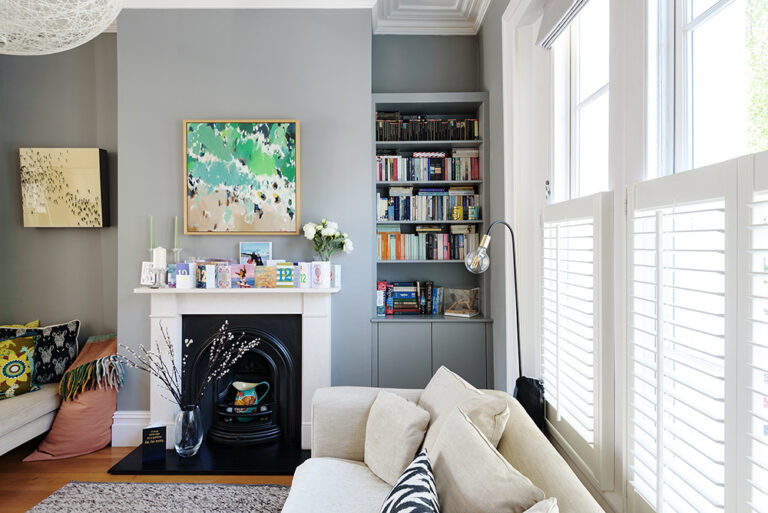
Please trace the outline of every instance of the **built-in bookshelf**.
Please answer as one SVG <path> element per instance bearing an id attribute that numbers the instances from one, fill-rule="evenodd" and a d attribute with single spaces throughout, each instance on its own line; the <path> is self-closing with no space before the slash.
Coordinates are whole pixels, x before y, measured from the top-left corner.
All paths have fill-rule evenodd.
<path id="1" fill-rule="evenodd" d="M 431 281 L 437 286 L 461 288 L 480 288 L 480 315 L 468 321 L 487 321 L 488 299 L 485 275 L 472 275 L 463 265 L 465 255 L 477 245 L 486 228 L 488 191 L 486 185 L 488 155 L 484 137 L 487 129 L 487 93 L 398 93 L 373 95 L 375 116 L 373 169 L 375 186 L 374 250 L 377 279 L 392 282 Z M 377 317 L 374 303 L 373 316 L 377 322 L 396 321 L 406 317 L 426 321 L 443 319 L 442 315 L 400 316 Z M 412 140 L 425 135 L 441 138 L 425 140 Z M 387 138 L 396 140 L 381 140 L 386 131 Z M 397 140 L 401 136 L 407 140 Z"/>
<path id="2" fill-rule="evenodd" d="M 385 127 L 377 121 L 372 131 L 373 145 L 372 165 L 374 206 L 371 228 L 375 235 L 373 253 L 377 280 L 400 283 L 392 289 L 392 296 L 407 297 L 401 304 L 409 304 L 409 289 L 426 290 L 425 298 L 441 287 L 446 295 L 450 288 L 479 289 L 479 316 L 468 318 L 416 313 L 378 317 L 376 313 L 376 283 L 371 284 L 372 318 L 372 345 L 371 349 L 372 383 L 380 387 L 423 388 L 440 365 L 445 365 L 478 387 L 486 387 L 493 383 L 492 321 L 489 317 L 487 274 L 475 275 L 466 270 L 463 258 L 470 249 L 469 240 L 477 244 L 488 225 L 488 179 L 490 175 L 488 139 L 488 94 L 476 93 L 373 94 L 373 111 L 389 113 L 387 138 L 396 139 L 404 133 L 407 140 L 380 140 Z M 383 249 L 383 232 L 392 244 Z M 385 169 L 380 157 L 390 158 Z M 402 282 L 420 282 L 415 288 Z M 412 140 L 426 134 L 428 140 Z M 464 245 L 457 252 L 455 244 Z"/>

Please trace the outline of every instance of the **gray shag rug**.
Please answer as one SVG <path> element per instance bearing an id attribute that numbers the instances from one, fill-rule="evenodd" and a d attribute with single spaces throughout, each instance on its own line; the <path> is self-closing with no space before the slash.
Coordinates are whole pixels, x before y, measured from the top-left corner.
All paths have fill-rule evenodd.
<path id="1" fill-rule="evenodd" d="M 83 482 L 71 482 L 52 494 L 29 511 L 33 513 L 102 512 L 106 513 L 133 512 L 174 513 L 179 512 L 188 513 L 233 512 L 279 513 L 288 495 L 289 487 L 276 485 L 249 485 L 170 483 Z"/>

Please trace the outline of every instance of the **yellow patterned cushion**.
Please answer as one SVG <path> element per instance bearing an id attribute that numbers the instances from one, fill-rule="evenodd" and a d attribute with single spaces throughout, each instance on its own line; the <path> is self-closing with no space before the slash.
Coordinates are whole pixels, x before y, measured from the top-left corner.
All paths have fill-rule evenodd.
<path id="1" fill-rule="evenodd" d="M 4 399 L 39 389 L 37 385 L 33 383 L 34 373 L 33 357 L 35 346 L 35 335 L 31 334 L 12 338 L 0 341 L 0 399 Z"/>
<path id="2" fill-rule="evenodd" d="M 39 326 L 39 320 L 35 320 L 25 324 L 18 324 L 0 325 L 0 328 L 38 328 Z"/>

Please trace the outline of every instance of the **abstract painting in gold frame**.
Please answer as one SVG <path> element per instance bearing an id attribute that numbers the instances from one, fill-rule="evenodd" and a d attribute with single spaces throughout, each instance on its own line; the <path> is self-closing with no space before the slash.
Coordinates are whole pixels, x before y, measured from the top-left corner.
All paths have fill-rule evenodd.
<path id="1" fill-rule="evenodd" d="M 298 120 L 184 120 L 184 166 L 185 234 L 235 234 L 294 235 L 299 233 L 299 201 L 300 151 L 299 124 Z"/>

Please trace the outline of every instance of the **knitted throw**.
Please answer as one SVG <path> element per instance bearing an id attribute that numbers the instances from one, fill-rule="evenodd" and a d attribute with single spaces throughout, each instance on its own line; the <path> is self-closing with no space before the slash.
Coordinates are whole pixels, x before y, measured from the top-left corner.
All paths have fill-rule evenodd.
<path id="1" fill-rule="evenodd" d="M 125 376 L 125 371 L 123 363 L 118 355 L 110 355 L 81 365 L 75 368 L 66 371 L 59 384 L 59 392 L 64 400 L 73 400 L 82 392 L 93 389 L 118 389 L 124 384 Z"/>

